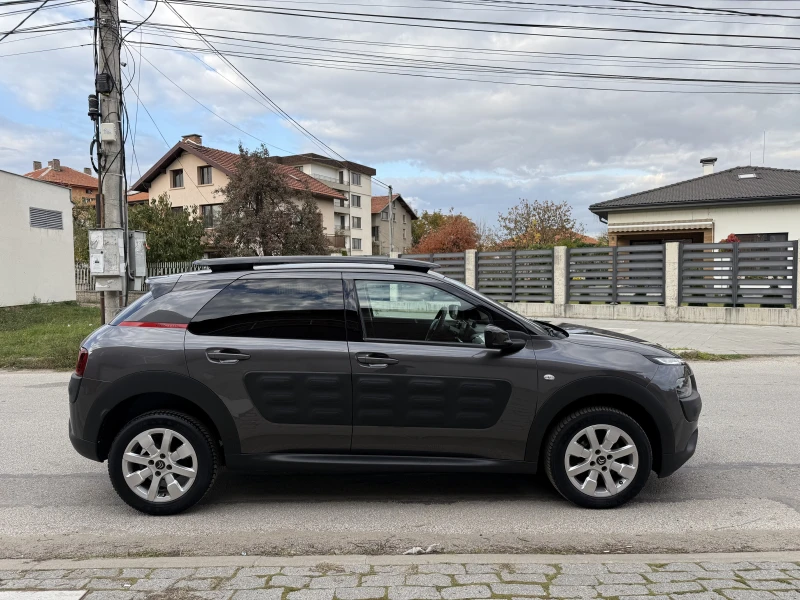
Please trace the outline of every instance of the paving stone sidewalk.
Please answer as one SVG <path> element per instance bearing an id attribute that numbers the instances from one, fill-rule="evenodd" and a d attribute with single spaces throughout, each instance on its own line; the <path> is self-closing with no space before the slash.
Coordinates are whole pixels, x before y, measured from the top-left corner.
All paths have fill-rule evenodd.
<path id="1" fill-rule="evenodd" d="M 14 590 L 87 590 L 82 600 L 421 600 L 523 599 L 716 600 L 800 600 L 800 562 L 684 562 L 651 564 L 625 562 L 548 564 L 544 563 L 510 564 L 448 563 L 387 565 L 375 564 L 338 564 L 331 562 L 314 566 L 256 567 L 217 566 L 194 568 L 101 568 L 0 570 L 0 592 Z"/>

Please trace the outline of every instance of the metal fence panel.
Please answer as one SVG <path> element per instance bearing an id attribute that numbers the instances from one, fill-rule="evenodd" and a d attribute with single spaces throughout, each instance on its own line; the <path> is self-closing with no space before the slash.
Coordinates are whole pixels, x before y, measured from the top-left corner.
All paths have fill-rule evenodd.
<path id="1" fill-rule="evenodd" d="M 517 302 L 553 302 L 553 249 L 546 250 L 518 250 L 491 252 L 480 252 L 476 254 L 476 283 L 478 291 L 498 301 Z"/>
<path id="2" fill-rule="evenodd" d="M 435 263 L 439 265 L 434 271 L 452 279 L 465 283 L 465 252 L 457 253 L 414 254 L 402 254 L 400 257 L 419 260 Z"/>
<path id="3" fill-rule="evenodd" d="M 747 242 L 708 244 L 681 244 L 680 302 L 691 305 L 707 305 L 718 304 L 735 307 L 740 306 L 793 307 L 797 306 L 797 241 L 787 242 Z"/>
<path id="4" fill-rule="evenodd" d="M 661 245 L 573 248 L 569 249 L 567 272 L 569 302 L 612 303 L 664 303 L 665 255 L 665 246 Z"/>

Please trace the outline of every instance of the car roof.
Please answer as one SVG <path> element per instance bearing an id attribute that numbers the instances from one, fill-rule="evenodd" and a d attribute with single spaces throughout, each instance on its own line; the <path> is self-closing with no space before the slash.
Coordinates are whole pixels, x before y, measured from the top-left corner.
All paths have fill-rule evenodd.
<path id="1" fill-rule="evenodd" d="M 321 268 L 346 270 L 353 268 L 393 268 L 397 270 L 404 270 L 422 272 L 426 272 L 439 266 L 435 263 L 403 258 L 391 258 L 384 256 L 254 256 L 250 257 L 219 258 L 215 259 L 204 259 L 193 262 L 195 266 L 208 269 L 215 272 L 247 271 L 274 268 L 289 267 L 299 269 L 316 269 Z"/>

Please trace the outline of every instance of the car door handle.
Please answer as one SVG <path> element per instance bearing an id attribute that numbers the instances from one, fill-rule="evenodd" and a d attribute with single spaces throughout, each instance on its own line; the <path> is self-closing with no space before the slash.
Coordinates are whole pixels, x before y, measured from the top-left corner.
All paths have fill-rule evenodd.
<path id="1" fill-rule="evenodd" d="M 392 358 L 385 354 L 379 353 L 365 353 L 363 354 L 357 354 L 356 357 L 357 361 L 361 364 L 368 367 L 381 368 L 391 365 L 397 364 L 400 360 Z"/>
<path id="2" fill-rule="evenodd" d="M 237 350 L 231 349 L 207 349 L 206 354 L 209 361 L 221 364 L 235 364 L 240 361 L 249 359 L 251 355 L 241 353 Z"/>

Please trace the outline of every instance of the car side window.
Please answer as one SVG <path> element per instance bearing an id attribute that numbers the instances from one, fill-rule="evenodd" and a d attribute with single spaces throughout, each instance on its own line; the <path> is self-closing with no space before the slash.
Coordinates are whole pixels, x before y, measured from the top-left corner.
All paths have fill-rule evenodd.
<path id="1" fill-rule="evenodd" d="M 436 287 L 422 283 L 358 280 L 356 286 L 362 321 L 366 338 L 420 342 L 439 342 L 473 344 L 480 345 L 484 343 L 483 333 L 486 326 L 491 323 L 490 316 L 483 310 L 466 301 Z"/>
<path id="2" fill-rule="evenodd" d="M 283 278 L 275 279 L 241 280 L 234 282 L 201 309 L 189 325 L 188 330 L 195 335 L 335 341 L 345 341 L 346 337 L 342 283 L 339 279 Z"/>

